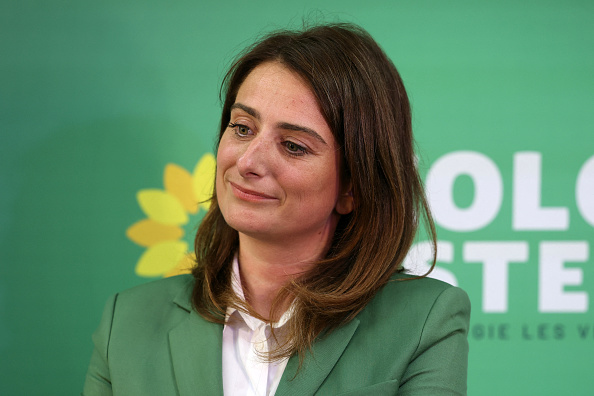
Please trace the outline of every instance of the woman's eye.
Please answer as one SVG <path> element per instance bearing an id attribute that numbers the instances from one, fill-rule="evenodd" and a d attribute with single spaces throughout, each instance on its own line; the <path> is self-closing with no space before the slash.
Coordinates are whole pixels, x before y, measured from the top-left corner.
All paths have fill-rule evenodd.
<path id="1" fill-rule="evenodd" d="M 299 156 L 303 155 L 307 153 L 307 149 L 306 148 L 291 141 L 285 141 L 284 144 L 286 148 L 291 155 L 299 155 Z"/>
<path id="2" fill-rule="evenodd" d="M 229 123 L 229 127 L 233 129 L 237 135 L 241 137 L 245 137 L 251 134 L 251 130 L 247 126 L 240 124 L 233 123 Z"/>

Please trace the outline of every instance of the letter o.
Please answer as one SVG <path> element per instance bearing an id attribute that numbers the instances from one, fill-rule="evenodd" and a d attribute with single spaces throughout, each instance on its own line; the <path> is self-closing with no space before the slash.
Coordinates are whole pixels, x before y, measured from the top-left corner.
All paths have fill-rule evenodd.
<path id="1" fill-rule="evenodd" d="M 480 229 L 488 225 L 497 215 L 501 206 L 503 195 L 503 184 L 501 175 L 495 163 L 489 158 L 481 153 L 469 151 L 457 151 L 442 156 L 434 163 L 427 174 L 426 185 L 429 204 L 436 222 L 441 226 L 452 231 L 472 231 Z M 455 179 L 462 175 L 467 175 L 471 178 L 474 185 L 474 195 L 472 203 L 468 208 L 460 208 L 456 206 L 453 197 L 453 190 Z"/>

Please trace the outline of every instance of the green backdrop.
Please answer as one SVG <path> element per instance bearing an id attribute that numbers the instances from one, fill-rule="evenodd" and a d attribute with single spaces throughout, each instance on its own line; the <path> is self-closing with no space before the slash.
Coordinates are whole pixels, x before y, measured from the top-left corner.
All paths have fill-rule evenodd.
<path id="1" fill-rule="evenodd" d="M 92 347 L 91 338 L 108 295 L 169 273 L 182 257 L 204 209 L 192 214 L 182 201 L 196 195 L 210 183 L 202 173 L 209 168 L 220 106 L 217 94 L 222 74 L 234 54 L 262 32 L 307 21 L 355 21 L 375 37 L 399 68 L 411 97 L 420 161 L 437 220 L 440 245 L 439 267 L 433 275 L 464 287 L 472 301 L 469 395 L 584 395 L 593 393 L 594 319 L 590 305 L 594 284 L 594 2 L 588 1 L 296 1 L 180 1 L 127 1 L 2 1 L 0 15 L 0 395 L 76 395 L 82 387 Z M 421 272 L 426 252 L 421 239 L 409 260 Z"/>

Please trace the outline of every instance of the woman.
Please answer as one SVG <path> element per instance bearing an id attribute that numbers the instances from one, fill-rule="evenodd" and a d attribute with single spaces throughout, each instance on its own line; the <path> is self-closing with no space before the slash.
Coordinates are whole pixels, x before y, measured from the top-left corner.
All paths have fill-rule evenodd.
<path id="1" fill-rule="evenodd" d="M 467 335 L 470 307 L 465 292 L 433 279 L 406 276 L 401 265 L 416 233 L 419 218 L 425 217 L 434 245 L 435 233 L 415 163 L 409 104 L 402 81 L 390 60 L 366 32 L 352 24 L 318 26 L 304 31 L 273 33 L 246 51 L 231 68 L 223 83 L 224 100 L 218 146 L 216 184 L 210 209 L 198 231 L 195 244 L 197 263 L 192 273 L 147 284 L 114 296 L 108 303 L 100 326 L 94 336 L 95 347 L 83 394 L 165 395 L 174 394 L 276 395 L 395 394 L 457 395 L 466 393 Z"/>

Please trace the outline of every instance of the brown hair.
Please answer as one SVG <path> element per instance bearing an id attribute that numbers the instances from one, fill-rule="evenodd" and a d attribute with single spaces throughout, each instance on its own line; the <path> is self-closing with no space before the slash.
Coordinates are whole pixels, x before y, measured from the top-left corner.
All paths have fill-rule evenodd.
<path id="1" fill-rule="evenodd" d="M 352 213 L 341 217 L 328 253 L 309 270 L 280 291 L 272 310 L 289 296 L 294 297 L 293 314 L 285 340 L 269 357 L 273 360 L 299 353 L 300 358 L 322 332 L 332 330 L 356 316 L 396 272 L 403 271 L 402 263 L 414 239 L 420 218 L 425 218 L 429 235 L 435 249 L 436 241 L 435 231 L 415 161 L 409 101 L 400 76 L 393 64 L 369 34 L 360 27 L 349 24 L 334 24 L 313 27 L 302 31 L 284 31 L 272 33 L 246 50 L 231 67 L 224 79 L 221 91 L 223 102 L 219 140 L 230 121 L 230 111 L 242 82 L 253 69 L 264 62 L 277 61 L 298 74 L 309 84 L 317 99 L 322 113 L 342 151 L 344 176 L 351 181 L 355 207 Z M 215 191 L 210 209 L 200 225 L 195 242 L 197 265 L 192 271 L 196 281 L 193 293 L 193 303 L 200 314 L 208 320 L 224 323 L 226 307 L 232 306 L 259 317 L 233 293 L 231 285 L 231 263 L 238 246 L 238 234 L 225 221 L 218 206 Z"/>

